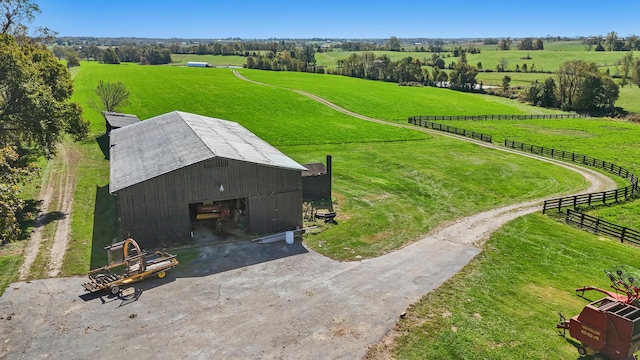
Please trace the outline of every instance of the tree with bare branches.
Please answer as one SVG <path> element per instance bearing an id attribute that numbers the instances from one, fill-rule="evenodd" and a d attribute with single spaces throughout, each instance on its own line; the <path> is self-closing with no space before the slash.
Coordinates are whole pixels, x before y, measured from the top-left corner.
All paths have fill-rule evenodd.
<path id="1" fill-rule="evenodd" d="M 107 82 L 100 80 L 94 91 L 97 96 L 99 103 L 96 107 L 99 111 L 112 112 L 117 111 L 128 104 L 129 92 L 124 84 L 120 81 L 113 83 Z"/>

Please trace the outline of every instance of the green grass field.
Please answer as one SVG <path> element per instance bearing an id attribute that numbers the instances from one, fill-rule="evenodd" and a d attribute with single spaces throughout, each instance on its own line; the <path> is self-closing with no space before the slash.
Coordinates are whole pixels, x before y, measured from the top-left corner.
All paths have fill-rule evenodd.
<path id="1" fill-rule="evenodd" d="M 186 66 L 187 62 L 191 61 L 202 62 L 208 62 L 214 66 L 243 66 L 246 62 L 246 58 L 242 56 L 201 55 L 181 54 L 172 54 L 172 63 L 168 66 Z"/>
<path id="2" fill-rule="evenodd" d="M 578 296 L 573 289 L 590 284 L 606 289 L 610 284 L 603 270 L 623 263 L 640 269 L 637 249 L 566 226 L 540 214 L 534 214 L 513 221 L 492 235 L 480 254 L 458 274 L 409 309 L 405 319 L 399 321 L 397 345 L 393 355 L 398 359 L 580 359 L 576 347 L 559 334 L 554 325 L 559 321 L 558 310 L 568 317 L 578 314 L 587 303 L 602 298 L 602 294 L 585 292 L 586 300 Z"/>
<path id="3" fill-rule="evenodd" d="M 372 117 L 402 123 L 406 123 L 408 117 L 416 115 L 457 115 L 502 114 L 553 113 L 554 111 L 537 107 L 533 107 L 504 98 L 459 92 L 431 87 L 406 87 L 391 83 L 359 79 L 340 76 L 289 72 L 281 73 L 277 76 L 265 71 L 242 69 L 238 71 L 251 80 L 283 87 L 303 90 L 320 96 L 348 109 Z"/>
<path id="4" fill-rule="evenodd" d="M 527 51 L 513 50 L 503 51 L 497 50 L 496 45 L 483 45 L 479 46 L 482 50 L 480 54 L 471 54 L 467 55 L 468 62 L 474 66 L 481 62 L 484 69 L 494 70 L 504 58 L 507 62 L 506 69 L 515 71 L 517 65 L 521 67 L 525 63 L 529 69 L 534 65 L 537 71 L 545 71 L 544 73 L 522 72 L 480 72 L 476 78 L 488 86 L 501 86 L 503 77 L 507 75 L 512 78 L 511 85 L 515 87 L 525 87 L 537 80 L 541 82 L 553 75 L 547 72 L 555 72 L 562 63 L 571 60 L 595 61 L 602 70 L 609 69 L 613 75 L 617 72 L 617 64 L 625 56 L 626 52 L 603 52 L 587 51 L 584 45 L 579 41 L 568 41 L 552 42 L 546 41 L 544 51 Z M 232 65 L 241 66 L 246 63 L 246 58 L 237 56 L 189 55 L 179 55 L 172 55 L 174 61 L 173 65 L 185 65 L 187 61 L 207 61 L 214 65 Z M 635 112 L 640 112 L 640 88 L 627 86 L 621 89 L 620 98 L 616 105 L 628 111 Z M 331 52 L 315 53 L 317 64 L 330 68 L 335 67 L 338 61 L 345 59 L 352 54 L 361 52 L 351 52 L 335 49 Z M 432 53 L 407 51 L 405 52 L 375 51 L 376 56 L 386 54 L 391 60 L 396 61 L 409 56 L 423 60 L 431 58 Z M 450 53 L 442 53 L 447 65 L 452 62 L 457 62 L 458 58 L 450 57 Z M 460 112 L 467 109 L 449 109 Z M 311 81 L 314 87 L 318 86 L 317 82 Z M 408 51 L 414 47 L 406 47 Z M 532 59 L 522 59 L 528 57 Z"/>
<path id="5" fill-rule="evenodd" d="M 366 122 L 339 113 L 289 90 L 257 85 L 240 80 L 227 69 L 207 69 L 105 65 L 93 64 L 80 70 L 76 78 L 76 101 L 89 103 L 89 94 L 99 79 L 124 81 L 131 91 L 131 104 L 123 111 L 134 113 L 143 119 L 174 110 L 186 111 L 237 121 L 300 162 L 320 161 L 327 153 L 334 156 L 336 198 L 342 214 L 350 219 L 312 239 L 311 243 L 325 243 L 322 251 L 341 259 L 376 256 L 417 239 L 440 221 L 521 199 L 540 197 L 547 193 L 567 192 L 576 187 L 586 186 L 581 178 L 562 169 L 471 145 L 417 131 Z M 89 255 L 92 251 L 86 239 L 94 239 L 97 250 L 116 235 L 115 223 L 105 221 L 115 210 L 112 201 L 101 201 L 99 208 L 96 199 L 106 198 L 104 189 L 108 182 L 108 165 L 96 140 L 90 140 L 81 145 L 86 156 L 79 171 L 82 175 L 75 196 L 82 199 L 84 210 L 73 216 L 73 227 L 79 243 L 64 269 L 69 273 L 78 273 L 89 267 Z M 367 89 L 363 98 L 373 102 L 385 89 L 397 99 L 412 97 L 411 103 L 420 104 L 427 97 L 416 89 L 411 93 L 393 93 L 398 87 L 393 84 L 377 83 L 370 89 L 360 80 L 341 77 L 315 76 L 316 80 L 337 80 L 326 87 L 336 86 Z M 512 107 L 477 96 L 468 97 L 461 93 L 461 98 L 454 97 L 448 100 L 448 105 L 475 104 L 478 109 L 490 108 L 508 112 Z M 100 136 L 104 130 L 103 120 L 96 110 L 86 112 L 91 121 L 93 136 Z M 284 73 L 251 71 L 247 73 L 269 75 L 275 83 Z M 447 180 L 455 173 L 459 173 L 461 178 L 474 177 L 475 182 Z M 439 90 L 437 107 L 448 94 Z M 92 205 L 97 213 L 105 212 L 106 216 L 92 217 Z M 433 158 L 445 160 L 450 165 L 445 168 Z M 98 262 L 100 256 L 94 251 L 90 262 Z M 514 112 L 523 112 L 516 106 Z"/>
<path id="6" fill-rule="evenodd" d="M 622 166 L 640 176 L 640 144 L 637 140 L 640 136 L 640 124 L 632 123 L 621 120 L 601 119 L 565 119 L 558 120 L 493 121 L 447 121 L 441 123 L 476 131 L 492 134 L 495 142 L 501 142 L 506 139 L 584 154 Z M 636 215 L 640 212 L 640 202 L 636 201 L 620 206 L 610 206 L 588 212 L 611 222 L 636 229 L 640 229 L 640 223 Z M 625 186 L 629 184 L 621 180 L 620 185 Z"/>
<path id="7" fill-rule="evenodd" d="M 544 163 L 421 131 L 366 122 L 343 115 L 287 89 L 252 84 L 236 78 L 228 69 L 202 69 L 164 66 L 106 65 L 83 62 L 75 78 L 76 100 L 85 106 L 85 117 L 91 121 L 92 138 L 77 145 L 82 157 L 78 171 L 72 226 L 73 249 L 64 260 L 65 275 L 82 273 L 102 262 L 102 246 L 117 239 L 116 207 L 113 198 L 108 195 L 109 163 L 104 157 L 104 122 L 98 112 L 89 108 L 90 95 L 98 80 L 123 81 L 131 92 L 131 103 L 123 110 L 144 119 L 176 109 L 236 121 L 301 163 L 323 160 L 326 153 L 334 156 L 334 198 L 340 217 L 339 224 L 304 240 L 312 247 L 338 259 L 376 256 L 412 242 L 442 222 L 490 208 L 527 199 L 545 197 L 586 187 L 584 180 L 575 173 Z M 517 220 L 500 229 L 483 247 L 483 253 L 460 273 L 410 309 L 406 320 L 400 324 L 404 335 L 398 339 L 397 358 L 479 358 L 502 359 L 525 358 L 578 358 L 576 349 L 555 333 L 556 310 L 573 316 L 587 301 L 576 297 L 573 288 L 588 284 L 607 286 L 602 268 L 621 263 L 640 267 L 635 255 L 638 250 L 567 227 L 537 213 Z M 335 76 L 241 70 L 242 74 L 254 80 L 315 93 L 353 111 L 392 122 L 405 123 L 408 116 L 435 114 L 511 114 L 538 113 L 542 110 L 504 99 L 431 88 L 412 88 Z M 554 122 L 461 122 L 460 127 L 481 129 L 499 138 L 515 136 L 515 140 L 550 146 L 573 145 L 575 151 L 637 169 L 637 126 L 619 121 L 603 120 L 562 121 Z M 13 268 L 17 256 L 2 252 L 0 267 Z M 634 208 L 617 207 L 631 219 Z"/>

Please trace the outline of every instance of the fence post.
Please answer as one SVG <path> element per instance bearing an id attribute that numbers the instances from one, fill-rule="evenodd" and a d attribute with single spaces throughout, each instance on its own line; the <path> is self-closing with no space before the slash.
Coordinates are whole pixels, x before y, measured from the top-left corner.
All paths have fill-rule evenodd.
<path id="1" fill-rule="evenodd" d="M 628 228 L 624 227 L 622 229 L 620 240 L 622 244 L 624 242 L 624 238 L 626 233 L 626 229 Z"/>

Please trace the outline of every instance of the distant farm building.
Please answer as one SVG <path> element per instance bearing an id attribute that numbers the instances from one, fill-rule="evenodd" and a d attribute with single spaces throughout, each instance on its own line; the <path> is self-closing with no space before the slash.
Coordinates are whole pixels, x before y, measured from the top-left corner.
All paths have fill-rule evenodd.
<path id="1" fill-rule="evenodd" d="M 210 63 L 206 62 L 187 62 L 187 67 L 212 67 L 212 65 Z"/>
<path id="2" fill-rule="evenodd" d="M 245 230 L 254 234 L 288 231 L 302 226 L 302 172 L 306 169 L 237 123 L 184 112 L 175 111 L 112 131 L 110 153 L 111 164 L 110 181 L 110 193 L 117 195 L 122 236 L 132 236 L 148 248 L 188 240 L 194 225 L 201 221 L 213 221 Z"/>
<path id="3" fill-rule="evenodd" d="M 105 119 L 106 129 L 106 133 L 109 134 L 112 130 L 117 129 L 133 124 L 140 122 L 139 118 L 136 115 L 120 113 L 112 112 L 103 112 L 103 116 Z"/>

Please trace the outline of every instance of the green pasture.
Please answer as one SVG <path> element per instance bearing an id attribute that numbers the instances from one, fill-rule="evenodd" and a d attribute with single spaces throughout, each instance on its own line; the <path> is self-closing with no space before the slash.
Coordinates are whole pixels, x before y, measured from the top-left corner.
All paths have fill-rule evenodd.
<path id="1" fill-rule="evenodd" d="M 476 77 L 477 82 L 482 82 L 484 86 L 495 86 L 502 87 L 503 79 L 506 76 L 512 77 L 511 78 L 510 86 L 514 87 L 519 86 L 524 87 L 528 87 L 537 80 L 538 82 L 543 83 L 547 78 L 555 76 L 554 74 L 542 73 L 505 72 L 480 72 Z"/>
<path id="2" fill-rule="evenodd" d="M 142 119 L 177 110 L 237 121 L 299 162 L 322 161 L 327 153 L 334 156 L 336 206 L 341 208 L 341 224 L 313 237 L 312 244 L 324 244 L 321 250 L 337 258 L 351 258 L 376 256 L 415 240 L 441 221 L 522 199 L 539 198 L 552 193 L 563 193 L 585 186 L 584 180 L 571 172 L 544 164 L 415 130 L 370 123 L 347 116 L 289 90 L 250 83 L 236 78 L 230 70 L 128 65 L 107 65 L 91 63 L 80 70 L 75 79 L 76 94 L 73 99 L 85 105 L 90 103 L 91 91 L 99 80 L 125 82 L 131 93 L 130 104 L 122 111 L 136 114 Z M 92 123 L 92 138 L 80 145 L 83 156 L 75 197 L 82 203 L 71 219 L 75 245 L 64 266 L 66 274 L 80 273 L 101 261 L 101 247 L 117 238 L 114 199 L 108 195 L 108 162 L 104 155 L 104 123 L 98 112 L 85 106 L 86 116 Z M 378 108 L 387 104 L 384 88 L 397 99 L 405 98 L 429 111 L 429 106 L 440 106 L 448 91 L 431 102 L 415 88 L 413 92 L 395 94 L 396 84 L 362 82 L 351 78 L 334 77 L 355 90 L 354 80 L 360 85 L 360 93 Z M 462 103 L 481 109 L 487 107 L 507 112 L 510 107 L 478 96 L 451 99 L 449 104 Z M 286 73 L 250 71 L 271 76 L 275 80 Z M 319 83 L 332 76 L 315 76 L 312 80 Z M 459 174 L 460 181 L 449 180 L 453 174 Z"/>
<path id="3" fill-rule="evenodd" d="M 187 62 L 191 61 L 200 62 L 208 62 L 214 66 L 243 66 L 246 62 L 246 58 L 242 56 L 230 55 L 206 55 L 184 54 L 171 54 L 172 62 L 169 66 L 186 66 Z"/>
<path id="4" fill-rule="evenodd" d="M 446 121 L 441 123 L 490 134 L 494 136 L 494 142 L 501 142 L 505 139 L 588 155 L 606 161 L 614 163 L 640 176 L 640 141 L 640 124 L 628 122 L 623 120 L 601 119 L 565 119 L 561 120 L 477 121 Z M 636 200 L 621 206 L 611 206 L 590 210 L 589 213 L 620 225 L 640 230 L 640 223 L 637 215 L 640 211 L 640 201 Z M 620 187 L 627 186 L 629 182 L 618 180 Z"/>
<path id="5" fill-rule="evenodd" d="M 503 58 L 506 62 L 506 69 L 515 71 L 517 64 L 520 68 L 524 63 L 531 72 L 533 66 L 536 71 L 553 72 L 557 70 L 562 63 L 572 60 L 578 60 L 593 61 L 601 67 L 614 66 L 625 56 L 626 52 L 606 52 L 586 51 L 585 46 L 566 43 L 555 46 L 549 46 L 545 44 L 545 50 L 532 51 L 515 49 L 509 50 L 499 50 L 494 46 L 480 46 L 481 52 L 477 54 L 467 54 L 468 63 L 476 66 L 478 62 L 482 62 L 482 68 L 495 70 L 497 65 L 502 63 Z M 323 53 L 316 53 L 316 60 L 318 64 L 327 67 L 335 67 L 338 61 L 345 59 L 354 53 L 360 54 L 364 52 L 338 51 Z M 407 51 L 403 52 L 375 51 L 376 56 L 387 55 L 393 62 L 409 56 L 423 60 L 430 60 L 433 53 Z M 442 52 L 441 56 L 447 65 L 452 62 L 457 62 L 459 58 L 453 57 L 451 52 Z M 406 47 L 406 50 L 412 50 L 412 47 Z"/>
<path id="6" fill-rule="evenodd" d="M 97 111 L 89 107 L 91 92 L 99 80 L 124 82 L 131 92 L 131 103 L 122 110 L 144 119 L 176 109 L 236 121 L 301 163 L 323 160 L 326 154 L 333 155 L 334 175 L 333 192 L 340 223 L 304 240 L 315 249 L 340 260 L 377 256 L 416 240 L 442 222 L 495 207 L 528 199 L 549 197 L 586 188 L 586 181 L 573 172 L 542 162 L 421 131 L 367 122 L 349 117 L 287 89 L 253 84 L 236 78 L 229 69 L 207 69 L 163 66 L 111 65 L 84 62 L 76 76 L 74 100 L 84 105 L 86 118 L 92 122 L 90 139 L 76 146 L 81 154 L 72 219 L 73 249 L 65 257 L 64 274 L 79 274 L 102 263 L 102 246 L 118 238 L 115 201 L 108 193 L 109 169 L 103 119 Z M 573 288 L 587 284 L 607 287 L 602 268 L 621 263 L 639 267 L 635 249 L 569 227 L 538 213 L 511 222 L 491 237 L 478 257 L 460 273 L 408 310 L 406 319 L 399 324 L 404 335 L 398 339 L 397 357 L 447 359 L 578 358 L 576 348 L 555 333 L 556 310 L 575 315 L 587 301 L 574 296 Z M 392 122 L 404 123 L 410 115 L 449 114 L 454 115 L 539 113 L 543 110 L 501 98 L 430 88 L 413 88 L 336 76 L 261 71 L 241 69 L 242 74 L 256 81 L 315 93 L 353 111 Z M 500 138 L 515 136 L 514 140 L 550 146 L 571 144 L 577 151 L 637 170 L 637 147 L 631 139 L 637 138 L 637 125 L 614 120 L 580 120 L 508 122 L 460 122 L 458 126 L 485 132 Z"/>
<path id="7" fill-rule="evenodd" d="M 460 272 L 436 290 L 424 296 L 422 300 L 409 308 L 405 318 L 399 321 L 397 330 L 400 335 L 396 340 L 398 345 L 392 353 L 396 359 L 580 359 L 577 349 L 571 342 L 559 335 L 555 327 L 559 319 L 558 310 L 568 317 L 578 314 L 587 303 L 602 298 L 603 294 L 586 292 L 584 298 L 578 297 L 574 289 L 588 284 L 607 289 L 610 284 L 604 270 L 623 263 L 640 269 L 638 249 L 576 229 L 570 228 L 540 214 L 533 214 L 510 222 L 492 235 L 480 254 Z"/>
<path id="8" fill-rule="evenodd" d="M 636 113 L 640 113 L 640 87 L 633 85 L 629 85 L 620 88 L 620 94 L 618 100 L 615 105 L 621 107 L 627 111 Z"/>
<path id="9" fill-rule="evenodd" d="M 303 90 L 320 96 L 352 111 L 372 117 L 402 123 L 406 123 L 408 117 L 416 115 L 457 115 L 502 114 L 552 113 L 555 111 L 534 107 L 500 97 L 467 93 L 431 87 L 405 87 L 392 83 L 360 79 L 334 75 L 301 73 L 294 72 L 276 73 L 265 71 L 244 69 L 238 71 L 249 79 L 264 83 L 287 88 Z"/>
<path id="10" fill-rule="evenodd" d="M 618 119 L 606 119 L 595 118 L 591 119 L 527 120 L 475 121 L 439 121 L 440 123 L 477 131 L 493 135 L 494 142 L 502 144 L 505 139 L 588 155 L 596 158 L 615 163 L 632 171 L 640 174 L 640 141 L 640 124 L 633 123 Z"/>

